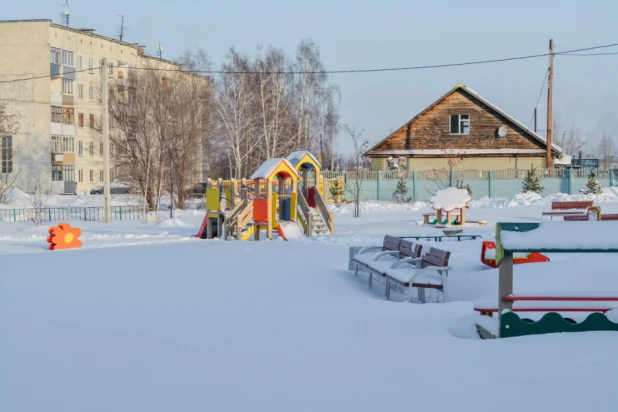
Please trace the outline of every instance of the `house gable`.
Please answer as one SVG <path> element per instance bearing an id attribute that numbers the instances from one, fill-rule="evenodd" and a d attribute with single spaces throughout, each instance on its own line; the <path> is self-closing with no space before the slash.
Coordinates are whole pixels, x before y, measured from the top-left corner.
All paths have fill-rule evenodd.
<path id="1" fill-rule="evenodd" d="M 471 155 L 507 156 L 515 154 L 534 156 L 543 156 L 546 151 L 545 140 L 528 130 L 521 124 L 513 119 L 471 90 L 463 86 L 457 86 L 437 101 L 367 152 L 369 157 L 387 157 L 393 155 L 423 157 L 435 157 L 448 150 L 452 150 Z M 451 115 L 469 115 L 469 134 L 451 134 Z M 504 125 L 507 129 L 505 137 L 498 137 L 497 130 Z M 554 146 L 554 153 L 559 154 L 559 148 Z"/>

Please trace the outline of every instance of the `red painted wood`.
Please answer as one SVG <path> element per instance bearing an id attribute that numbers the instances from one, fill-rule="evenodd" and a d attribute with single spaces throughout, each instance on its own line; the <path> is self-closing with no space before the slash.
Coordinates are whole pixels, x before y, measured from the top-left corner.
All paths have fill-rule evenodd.
<path id="1" fill-rule="evenodd" d="M 603 312 L 603 313 L 616 308 L 514 308 L 510 311 L 517 312 Z M 475 311 L 482 312 L 498 312 L 498 308 L 474 308 Z"/>
<path id="2" fill-rule="evenodd" d="M 618 297 L 591 297 L 579 296 L 571 297 L 549 296 L 504 296 L 501 298 L 505 301 L 513 301 L 511 302 L 520 301 L 618 301 Z"/>

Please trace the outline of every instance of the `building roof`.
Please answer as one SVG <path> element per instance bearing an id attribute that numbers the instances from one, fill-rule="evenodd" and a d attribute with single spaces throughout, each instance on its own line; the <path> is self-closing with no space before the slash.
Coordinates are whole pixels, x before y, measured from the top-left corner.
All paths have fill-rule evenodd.
<path id="1" fill-rule="evenodd" d="M 94 29 L 85 29 L 73 28 L 57 24 L 50 19 L 23 19 L 21 20 L 0 20 L 0 24 L 5 23 L 38 23 L 45 22 L 50 23 L 51 26 L 80 34 L 97 38 L 115 43 L 135 49 L 141 49 L 138 43 L 128 43 L 114 38 L 101 35 L 94 33 Z M 151 59 L 163 62 L 169 64 L 181 67 L 179 63 L 169 60 L 163 59 L 150 55 L 142 54 L 140 57 Z"/>
<path id="2" fill-rule="evenodd" d="M 265 161 L 252 175 L 250 179 L 262 179 L 267 180 L 272 178 L 272 177 L 280 174 L 285 177 L 291 177 L 297 180 L 299 179 L 299 176 L 293 165 L 286 159 L 282 158 L 273 158 Z"/>
<path id="3" fill-rule="evenodd" d="M 296 151 L 288 155 L 287 159 L 294 167 L 298 169 L 298 167 L 308 164 L 315 168 L 322 169 L 320 164 L 313 154 L 307 151 Z"/>
<path id="4" fill-rule="evenodd" d="M 414 121 L 437 105 L 450 95 L 459 90 L 463 91 L 487 106 L 504 117 L 509 121 L 522 129 L 523 132 L 527 134 L 535 140 L 543 145 L 547 146 L 547 140 L 543 137 L 536 133 L 520 122 L 515 119 L 497 106 L 486 99 L 473 89 L 462 84 L 458 83 L 456 86 L 426 108 L 409 121 L 405 123 L 402 127 Z M 367 155 L 399 131 L 401 127 L 376 144 L 363 154 Z M 402 151 L 394 150 L 396 151 L 380 151 L 379 154 L 414 154 L 409 152 L 415 152 L 406 150 Z M 561 147 L 552 142 L 552 150 L 560 154 L 562 151 Z M 465 152 L 471 152 L 469 149 Z"/>

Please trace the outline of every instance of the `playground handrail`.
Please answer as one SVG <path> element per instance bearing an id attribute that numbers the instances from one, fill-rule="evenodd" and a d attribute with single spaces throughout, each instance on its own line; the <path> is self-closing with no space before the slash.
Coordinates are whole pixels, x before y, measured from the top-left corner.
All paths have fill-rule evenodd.
<path id="1" fill-rule="evenodd" d="M 323 199 L 317 190 L 315 196 L 316 205 L 320 212 L 322 216 L 324 221 L 329 229 L 330 233 L 334 235 L 334 222 L 333 215 L 329 211 Z"/>

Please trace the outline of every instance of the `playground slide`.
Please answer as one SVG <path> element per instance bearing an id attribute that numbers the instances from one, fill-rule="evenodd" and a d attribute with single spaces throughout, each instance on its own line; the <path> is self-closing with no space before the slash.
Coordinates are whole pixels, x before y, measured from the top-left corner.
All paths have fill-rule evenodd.
<path id="1" fill-rule="evenodd" d="M 277 232 L 284 240 L 296 239 L 301 238 L 303 234 L 298 225 L 295 221 L 278 221 Z"/>
<path id="2" fill-rule="evenodd" d="M 495 242 L 491 241 L 482 242 L 481 258 L 481 262 L 493 268 L 498 268 L 498 265 L 496 265 L 495 256 Z M 550 260 L 548 257 L 538 252 L 534 252 L 530 253 L 514 254 L 513 260 L 513 264 L 537 263 L 540 262 L 549 262 Z"/>

